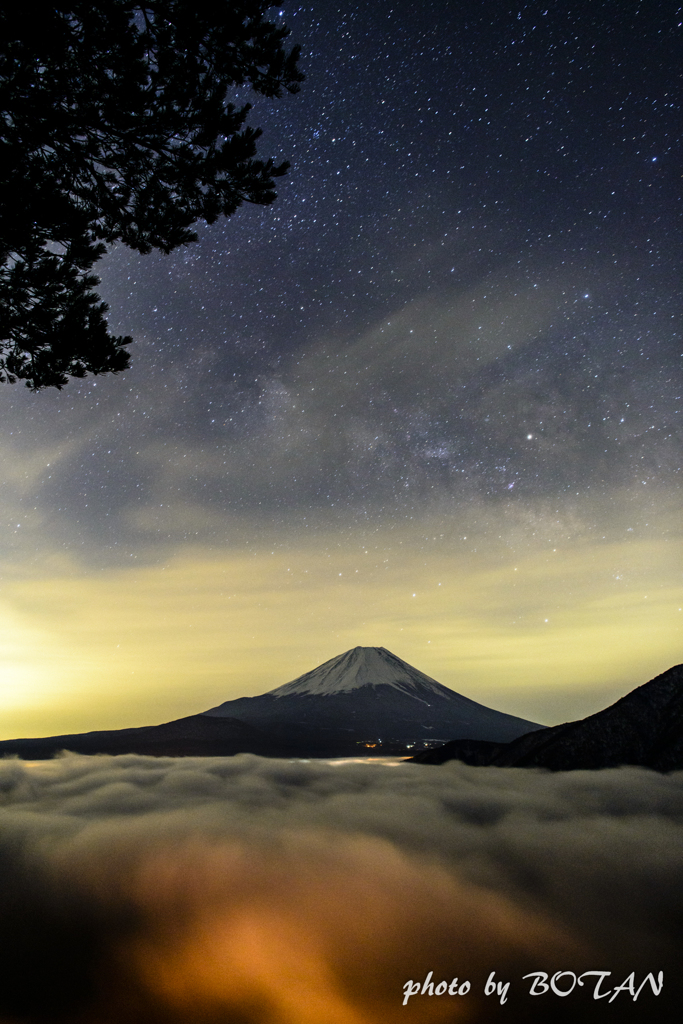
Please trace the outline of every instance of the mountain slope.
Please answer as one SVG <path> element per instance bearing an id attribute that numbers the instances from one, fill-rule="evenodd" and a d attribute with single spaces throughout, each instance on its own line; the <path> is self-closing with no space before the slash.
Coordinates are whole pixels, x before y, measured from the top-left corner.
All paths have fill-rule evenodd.
<path id="1" fill-rule="evenodd" d="M 329 742 L 381 742 L 418 743 L 453 737 L 507 741 L 541 727 L 534 723 L 495 711 L 454 692 L 383 648 L 357 647 L 334 658 L 292 681 L 262 695 L 228 701 L 204 713 L 212 717 L 231 716 L 279 735 L 287 735 L 292 727 L 314 733 Z"/>
<path id="2" fill-rule="evenodd" d="M 86 733 L 0 741 L 0 756 L 16 755 L 28 760 L 48 759 L 63 750 L 85 754 L 121 754 L 132 753 L 156 756 L 226 756 L 246 751 L 267 756 L 299 756 L 299 746 L 290 744 L 283 737 L 274 737 L 246 723 L 230 718 L 214 719 L 198 714 L 160 725 L 116 730 L 95 731 Z M 319 749 L 314 746 L 310 756 L 315 756 Z"/>
<path id="3" fill-rule="evenodd" d="M 453 742 L 414 758 L 421 763 L 439 763 L 456 758 L 472 764 L 484 764 L 503 767 L 541 767 L 553 770 L 596 769 L 630 764 L 666 771 L 683 769 L 683 665 L 677 665 L 627 694 L 613 705 L 582 720 L 566 723 L 523 736 L 511 742 L 490 747 L 474 744 L 469 747 Z"/>

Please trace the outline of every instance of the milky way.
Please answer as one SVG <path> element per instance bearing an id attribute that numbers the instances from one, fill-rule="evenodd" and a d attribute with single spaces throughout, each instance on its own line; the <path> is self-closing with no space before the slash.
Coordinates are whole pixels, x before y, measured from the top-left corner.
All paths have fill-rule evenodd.
<path id="1" fill-rule="evenodd" d="M 232 218 L 199 228 L 200 240 L 169 255 L 139 256 L 119 246 L 99 265 L 113 331 L 133 335 L 132 367 L 124 376 L 72 382 L 60 395 L 3 388 L 2 497 L 8 580 L 25 584 L 47 570 L 61 578 L 165 565 L 200 548 L 204 559 L 294 550 L 329 568 L 330 587 L 369 552 L 375 574 L 398 562 L 408 548 L 420 564 L 379 623 L 365 610 L 344 634 L 328 632 L 313 655 L 304 612 L 300 644 L 244 660 L 224 699 L 260 682 L 273 686 L 356 643 L 406 644 L 396 652 L 455 687 L 459 681 L 458 636 L 420 634 L 411 595 L 441 585 L 439 565 L 465 559 L 467 579 L 504 567 L 530 583 L 523 561 L 561 552 L 578 560 L 533 605 L 511 596 L 495 632 L 519 622 L 554 627 L 559 592 L 579 593 L 572 576 L 606 563 L 586 621 L 597 622 L 606 602 L 621 623 L 633 603 L 662 599 L 657 621 L 668 623 L 656 657 L 643 640 L 619 662 L 620 639 L 609 633 L 614 663 L 579 675 L 583 687 L 634 684 L 670 666 L 681 637 L 673 566 L 680 560 L 679 485 L 681 441 L 680 228 L 680 8 L 674 3 L 476 4 L 339 5 L 322 1 L 270 12 L 289 26 L 307 77 L 300 94 L 273 101 L 254 96 L 250 122 L 263 128 L 258 155 L 292 161 L 272 207 L 244 207 Z M 25 592 L 8 600 L 24 631 L 60 632 Z M 268 629 L 254 614 L 247 629 L 252 651 L 266 651 Z M 125 626 L 92 659 L 129 642 L 132 627 Z M 468 682 L 496 689 L 494 668 Z M 329 622 L 340 616 L 337 590 L 329 590 Z M 528 702 L 505 709 L 533 717 L 543 711 Z M 285 576 L 263 583 L 263 594 L 283 591 Z M 236 642 L 227 611 L 224 653 Z M 529 640 L 529 662 L 542 656 Z"/>

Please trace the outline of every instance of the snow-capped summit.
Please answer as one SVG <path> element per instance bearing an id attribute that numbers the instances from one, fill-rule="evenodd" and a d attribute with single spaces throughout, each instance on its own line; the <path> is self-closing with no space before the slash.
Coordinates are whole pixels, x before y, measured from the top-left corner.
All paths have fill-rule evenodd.
<path id="1" fill-rule="evenodd" d="M 453 693 L 430 677 L 400 659 L 382 647 L 366 647 L 358 646 L 337 656 L 290 682 L 269 691 L 270 695 L 280 698 L 297 694 L 326 695 L 350 692 L 365 686 L 390 686 L 416 699 L 424 699 L 431 695 L 451 696 Z"/>
<path id="2" fill-rule="evenodd" d="M 341 750 L 353 749 L 354 745 L 374 747 L 389 742 L 404 746 L 432 744 L 443 738 L 483 739 L 501 742 L 515 738 L 540 727 L 534 723 L 488 708 L 446 687 L 381 647 L 357 647 L 333 658 L 309 672 L 260 696 L 240 698 L 226 702 L 205 712 L 206 716 L 235 718 L 276 735 L 315 736 L 316 742 Z"/>

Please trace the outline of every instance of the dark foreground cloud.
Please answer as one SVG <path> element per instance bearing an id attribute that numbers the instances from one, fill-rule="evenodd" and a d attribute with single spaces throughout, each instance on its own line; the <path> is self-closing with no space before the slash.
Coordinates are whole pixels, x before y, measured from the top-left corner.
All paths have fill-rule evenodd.
<path id="1" fill-rule="evenodd" d="M 229 759 L 90 758 L 71 756 L 33 766 L 15 760 L 0 763 L 0 1021 L 4 1024 L 129 1024 L 382 1024 L 472 1021 L 673 1021 L 683 992 L 679 979 L 683 901 L 683 772 L 667 776 L 636 769 L 547 774 L 523 770 L 477 769 L 454 763 L 443 766 L 299 763 L 243 755 Z M 557 989 L 529 996 L 529 972 L 544 972 Z M 406 982 L 415 993 L 403 1005 Z"/>

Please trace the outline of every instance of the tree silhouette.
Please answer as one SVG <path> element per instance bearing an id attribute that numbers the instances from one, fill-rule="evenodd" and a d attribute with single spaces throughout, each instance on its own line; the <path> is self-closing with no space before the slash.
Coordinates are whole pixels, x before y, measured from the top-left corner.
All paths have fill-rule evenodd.
<path id="1" fill-rule="evenodd" d="M 268 205 L 276 196 L 273 179 L 286 173 L 289 164 L 256 159 L 256 142 L 262 132 L 246 124 L 250 104 L 236 106 L 229 98 L 244 84 L 268 98 L 298 91 L 303 76 L 297 67 L 299 47 L 286 51 L 282 43 L 289 31 L 263 19 L 268 0 L 51 0 L 21 0 L 0 13 L 0 106 L 3 128 L 0 144 L 0 381 L 23 379 L 30 388 L 63 387 L 69 377 L 124 370 L 129 364 L 128 337 L 111 336 L 105 319 L 106 305 L 92 289 L 99 279 L 90 272 L 95 262 L 118 240 L 143 254 L 155 249 L 166 253 L 198 238 L 192 227 L 199 218 L 212 224 L 220 215 L 231 216 L 243 201 Z"/>

